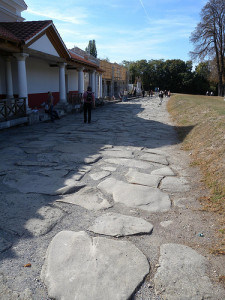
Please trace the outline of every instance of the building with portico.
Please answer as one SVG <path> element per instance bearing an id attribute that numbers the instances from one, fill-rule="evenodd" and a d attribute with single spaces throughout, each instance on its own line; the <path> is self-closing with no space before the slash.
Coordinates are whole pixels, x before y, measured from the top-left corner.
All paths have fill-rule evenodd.
<path id="1" fill-rule="evenodd" d="M 102 89 L 102 71 L 99 66 L 99 62 L 85 56 L 79 48 L 68 50 L 56 28 L 51 20 L 39 21 L 24 21 L 20 13 L 28 8 L 23 0 L 0 0 L 0 15 L 1 19 L 0 26 L 0 122 L 7 122 L 6 127 L 17 124 L 24 121 L 33 108 L 40 107 L 42 103 L 46 101 L 48 91 L 52 91 L 56 104 L 67 111 L 69 107 L 68 102 L 71 94 L 83 94 L 85 87 L 85 77 L 88 73 L 89 83 L 91 85 L 96 97 L 101 97 Z"/>

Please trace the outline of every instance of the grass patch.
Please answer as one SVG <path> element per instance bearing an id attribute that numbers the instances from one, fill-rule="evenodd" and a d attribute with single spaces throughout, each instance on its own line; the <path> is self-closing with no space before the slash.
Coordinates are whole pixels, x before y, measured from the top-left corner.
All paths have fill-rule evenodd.
<path id="1" fill-rule="evenodd" d="M 225 103 L 224 98 L 220 97 L 202 96 L 196 95 L 174 94 L 169 101 L 167 108 L 172 117 L 177 129 L 179 139 L 182 141 L 182 149 L 187 150 L 191 152 L 191 165 L 200 167 L 202 174 L 202 181 L 209 190 L 209 195 L 199 200 L 207 211 L 212 211 L 218 214 L 221 222 L 224 222 L 225 212 Z"/>

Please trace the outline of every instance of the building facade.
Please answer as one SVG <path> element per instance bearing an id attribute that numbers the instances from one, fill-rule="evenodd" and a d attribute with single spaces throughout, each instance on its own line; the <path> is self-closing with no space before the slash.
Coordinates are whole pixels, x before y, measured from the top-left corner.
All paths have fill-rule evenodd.
<path id="1" fill-rule="evenodd" d="M 124 91 L 126 88 L 128 91 L 128 74 L 127 69 L 123 66 L 116 63 L 111 63 L 106 60 L 100 60 L 100 68 L 104 71 L 102 75 L 102 88 L 103 92 L 102 93 L 103 97 L 107 97 L 111 98 L 113 97 L 118 98 L 120 93 Z"/>
<path id="2" fill-rule="evenodd" d="M 78 48 L 68 50 L 53 23 L 51 20 L 43 21 L 31 21 L 25 22 L 21 16 L 21 12 L 27 8 L 25 2 L 21 0 L 9 0 L 6 5 L 4 0 L 0 0 L 0 14 L 5 21 L 0 23 L 0 117 L 0 122 L 6 118 L 13 118 L 13 112 L 18 111 L 15 107 L 16 103 L 13 99 L 24 99 L 26 108 L 26 114 L 30 112 L 33 108 L 39 108 L 42 103 L 46 101 L 48 91 L 52 91 L 55 101 L 55 103 L 62 107 L 68 107 L 68 100 L 71 94 L 82 94 L 85 89 L 85 74 L 88 74 L 89 82 L 96 97 L 101 97 L 102 90 L 101 79 L 102 73 L 99 62 L 86 55 Z M 2 113 L 5 109 L 9 109 L 10 115 Z"/>

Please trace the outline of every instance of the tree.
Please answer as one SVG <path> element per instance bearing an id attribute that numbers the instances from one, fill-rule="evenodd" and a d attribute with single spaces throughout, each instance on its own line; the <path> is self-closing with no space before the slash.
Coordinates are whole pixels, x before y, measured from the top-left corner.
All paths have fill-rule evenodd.
<path id="1" fill-rule="evenodd" d="M 223 81 L 225 76 L 224 62 L 225 56 L 225 0 L 209 0 L 203 8 L 201 12 L 201 21 L 192 33 L 190 39 L 195 47 L 193 52 L 191 52 L 192 58 L 196 60 L 196 59 L 203 60 L 207 57 L 213 60 L 215 57 L 218 79 L 218 95 L 223 97 L 224 91 Z"/>
<path id="2" fill-rule="evenodd" d="M 95 42 L 95 40 L 90 40 L 88 45 L 85 49 L 86 53 L 87 52 L 96 58 L 97 58 L 97 50 Z"/>

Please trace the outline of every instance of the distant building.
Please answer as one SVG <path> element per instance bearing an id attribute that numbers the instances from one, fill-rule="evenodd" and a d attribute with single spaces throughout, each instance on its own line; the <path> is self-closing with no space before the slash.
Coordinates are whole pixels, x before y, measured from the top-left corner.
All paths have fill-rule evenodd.
<path id="1" fill-rule="evenodd" d="M 100 60 L 100 67 L 104 72 L 102 75 L 102 87 L 103 91 L 102 93 L 103 97 L 114 97 L 118 98 L 119 93 L 124 91 L 124 89 L 128 89 L 128 74 L 127 69 L 123 66 L 116 63 L 111 63 L 106 60 Z"/>

